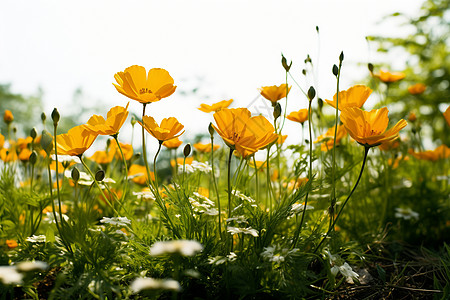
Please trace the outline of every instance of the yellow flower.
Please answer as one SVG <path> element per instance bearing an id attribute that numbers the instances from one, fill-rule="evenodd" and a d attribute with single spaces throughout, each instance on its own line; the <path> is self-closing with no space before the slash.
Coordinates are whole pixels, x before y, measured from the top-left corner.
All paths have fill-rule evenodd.
<path id="1" fill-rule="evenodd" d="M 5 162 L 7 162 L 16 161 L 18 158 L 17 154 L 15 150 L 11 150 L 6 148 L 2 148 L 0 151 L 0 158 Z"/>
<path id="2" fill-rule="evenodd" d="M 5 141 L 5 137 L 0 133 L 0 149 L 2 149 Z"/>
<path id="3" fill-rule="evenodd" d="M 384 107 L 380 109 L 375 109 L 370 111 L 364 111 L 356 107 L 343 108 L 340 118 L 350 136 L 360 144 L 366 147 L 371 147 L 380 145 L 382 143 L 396 139 L 398 136 L 399 131 L 407 125 L 406 121 L 402 119 L 393 127 L 386 131 L 389 122 L 388 115 L 388 109 Z"/>
<path id="4" fill-rule="evenodd" d="M 289 135 L 284 135 L 278 134 L 277 144 L 278 143 L 280 145 L 282 145 L 285 141 L 288 136 Z"/>
<path id="5" fill-rule="evenodd" d="M 413 112 L 412 111 L 409 115 L 408 120 L 409 121 L 413 122 L 416 121 L 417 118 L 415 113 Z"/>
<path id="6" fill-rule="evenodd" d="M 380 70 L 379 73 L 372 75 L 380 79 L 382 82 L 387 83 L 392 83 L 401 80 L 405 78 L 405 74 L 401 72 L 392 72 Z"/>
<path id="7" fill-rule="evenodd" d="M 19 159 L 23 162 L 24 162 L 28 161 L 30 156 L 32 152 L 31 150 L 27 148 L 23 148 L 20 152 L 18 156 Z"/>
<path id="8" fill-rule="evenodd" d="M 229 99 L 231 100 L 224 100 L 213 104 L 211 105 L 203 104 L 202 103 L 198 109 L 204 112 L 209 113 L 214 111 L 215 112 L 216 112 L 224 108 L 227 108 L 233 101 L 233 99 Z"/>
<path id="9" fill-rule="evenodd" d="M 415 95 L 422 94 L 426 89 L 427 88 L 425 84 L 421 83 L 418 83 L 408 87 L 408 92 L 413 95 Z"/>
<path id="10" fill-rule="evenodd" d="M 130 98 L 138 101 L 141 103 L 145 104 L 158 101 L 173 94 L 176 88 L 173 79 L 166 70 L 159 68 L 150 69 L 147 76 L 145 68 L 141 66 L 134 65 L 125 69 L 124 72 L 119 72 L 114 75 L 117 84 L 112 83 L 116 88 L 118 92 Z"/>
<path id="11" fill-rule="evenodd" d="M 262 87 L 259 89 L 262 96 L 268 100 L 272 102 L 272 106 L 275 106 L 276 102 L 281 99 L 283 99 L 287 95 L 291 88 L 292 87 L 288 87 L 288 89 L 286 84 L 281 84 L 280 86 L 276 86 L 276 85 L 272 86 L 268 86 Z"/>
<path id="12" fill-rule="evenodd" d="M 119 142 L 121 148 L 124 156 L 127 161 L 131 159 L 133 155 L 133 148 L 131 144 L 126 144 Z M 116 158 L 120 160 L 122 160 L 122 157 L 119 149 L 115 140 L 111 140 L 111 142 L 109 148 L 110 155 L 115 155 Z"/>
<path id="13" fill-rule="evenodd" d="M 266 161 L 256 161 L 256 167 L 254 162 L 253 160 L 249 160 L 248 163 L 249 166 L 255 169 L 259 169 L 261 172 L 263 167 L 264 169 L 266 166 Z"/>
<path id="14" fill-rule="evenodd" d="M 133 164 L 132 164 L 129 169 L 128 171 L 128 175 L 131 180 L 136 183 L 141 185 L 145 185 L 148 177 L 147 174 L 146 167 L 141 165 Z M 155 180 L 154 173 L 150 171 L 151 180 Z"/>
<path id="15" fill-rule="evenodd" d="M 171 163 L 170 161 L 172 167 L 176 166 L 175 165 L 175 164 L 180 165 L 182 166 L 184 162 L 184 157 L 180 157 L 176 159 L 176 163 L 174 158 L 173 160 L 172 158 Z M 194 158 L 192 157 L 187 157 L 185 161 L 185 164 L 188 165 L 192 164 L 194 160 Z"/>
<path id="16" fill-rule="evenodd" d="M 120 129 L 124 123 L 128 115 L 128 110 L 127 112 L 129 102 L 126 107 L 117 106 L 112 108 L 108 111 L 106 120 L 101 116 L 97 115 L 93 115 L 88 121 L 86 125 L 86 128 L 96 134 L 103 135 L 109 135 L 113 136 L 118 134 Z"/>
<path id="17" fill-rule="evenodd" d="M 335 125 L 331 128 L 329 128 L 325 134 L 320 135 L 314 143 L 321 143 L 321 151 L 325 151 L 325 152 L 333 148 L 334 142 Z M 341 139 L 345 137 L 347 135 L 347 131 L 343 125 L 338 125 L 337 131 L 336 134 L 336 145 L 338 145 L 339 144 Z"/>
<path id="18" fill-rule="evenodd" d="M 443 114 L 445 119 L 446 119 L 448 125 L 450 126 L 450 105 Z"/>
<path id="19" fill-rule="evenodd" d="M 56 137 L 57 146 L 58 154 L 62 155 L 81 156 L 92 144 L 95 140 L 98 135 L 87 129 L 85 125 L 79 125 L 69 130 L 67 134 L 61 134 Z"/>
<path id="20" fill-rule="evenodd" d="M 6 124 L 10 124 L 14 119 L 14 117 L 11 111 L 9 110 L 5 110 L 4 115 L 4 121 Z"/>
<path id="21" fill-rule="evenodd" d="M 143 127 L 154 137 L 161 143 L 168 140 L 175 138 L 183 134 L 185 132 L 178 134 L 185 126 L 179 123 L 177 119 L 173 117 L 163 119 L 160 126 L 152 117 L 148 116 L 143 116 L 143 124 L 139 120 L 138 123 Z"/>
<path id="22" fill-rule="evenodd" d="M 388 141 L 383 143 L 379 145 L 379 149 L 385 151 L 387 151 L 395 149 L 399 147 L 400 145 L 399 139 L 395 139 L 395 140 Z"/>
<path id="23" fill-rule="evenodd" d="M 163 142 L 163 146 L 167 147 L 169 149 L 176 149 L 183 143 L 178 137 L 167 141 Z"/>
<path id="24" fill-rule="evenodd" d="M 274 128 L 270 122 L 263 116 L 259 116 L 251 117 L 251 114 L 249 110 L 245 108 L 238 108 L 234 109 L 224 109 L 214 114 L 214 118 L 217 125 L 213 125 L 214 128 L 224 141 L 230 148 L 239 152 L 241 156 L 245 158 L 262 148 L 277 140 L 278 136 L 274 131 Z"/>
<path id="25" fill-rule="evenodd" d="M 290 113 L 286 118 L 289 120 L 303 124 L 307 119 L 308 121 L 308 109 L 300 109 L 299 111 L 295 111 Z"/>
<path id="26" fill-rule="evenodd" d="M 211 152 L 211 143 L 207 144 L 197 143 L 192 146 L 196 149 L 196 150 L 203 153 L 207 153 Z M 213 150 L 215 151 L 219 149 L 220 147 L 220 145 L 214 144 L 213 147 L 214 148 Z"/>
<path id="27" fill-rule="evenodd" d="M 368 98 L 373 91 L 368 87 L 363 85 L 355 85 L 347 90 L 341 91 L 339 93 L 338 105 L 339 111 L 346 107 L 356 107 L 361 108 Z M 337 95 L 335 94 L 332 101 L 330 100 L 325 100 L 328 104 L 336 108 Z"/>
<path id="28" fill-rule="evenodd" d="M 109 155 L 106 151 L 100 150 L 98 151 L 97 151 L 90 157 L 88 158 L 90 159 L 93 161 L 94 161 L 99 164 L 107 164 L 111 162 L 114 156 L 113 155 Z"/>
<path id="29" fill-rule="evenodd" d="M 445 145 L 441 145 L 434 150 L 431 150 L 419 152 L 415 153 L 416 152 L 411 151 L 411 154 L 415 157 L 419 159 L 434 161 L 436 161 L 440 159 L 444 159 L 449 157 L 450 155 L 450 148 Z"/>

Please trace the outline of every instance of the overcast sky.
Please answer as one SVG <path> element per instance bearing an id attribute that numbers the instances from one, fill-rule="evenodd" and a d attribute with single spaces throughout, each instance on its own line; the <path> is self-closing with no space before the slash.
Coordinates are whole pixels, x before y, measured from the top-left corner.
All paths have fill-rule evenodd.
<path id="1" fill-rule="evenodd" d="M 81 87 L 87 100 L 104 104 L 103 116 L 114 105 L 126 105 L 128 99 L 116 91 L 112 84 L 115 73 L 135 64 L 148 68 L 161 67 L 169 71 L 178 87 L 177 92 L 168 98 L 152 105 L 147 112 L 158 120 L 175 115 L 186 127 L 187 132 L 192 137 L 196 131 L 204 131 L 213 117 L 195 109 L 202 103 L 211 103 L 230 98 L 236 99 L 231 107 L 249 107 L 255 113 L 262 112 L 261 102 L 251 103 L 258 96 L 258 87 L 283 83 L 285 74 L 280 62 L 282 51 L 289 60 L 293 60 L 293 74 L 305 89 L 313 82 L 311 78 L 307 81 L 300 73 L 304 65 L 303 61 L 308 53 L 318 68 L 319 95 L 323 98 L 332 98 L 335 88 L 335 80 L 330 71 L 342 50 L 345 54 L 344 68 L 342 74 L 342 90 L 367 75 L 366 62 L 377 59 L 374 47 L 370 48 L 365 39 L 366 35 L 399 33 L 401 29 L 391 24 L 377 24 L 383 16 L 398 11 L 415 14 L 423 1 L 415 0 L 387 0 L 243 1 L 184 0 L 158 1 L 126 1 L 104 0 L 68 1 L 12 0 L 2 2 L 0 13 L 0 83 L 11 83 L 14 92 L 32 94 L 42 86 L 47 114 L 56 106 L 63 115 L 79 103 L 72 103 L 74 89 Z M 306 108 L 306 100 L 294 85 L 288 111 Z M 140 114 L 141 105 L 131 100 L 130 111 Z M 184 96 L 182 92 L 200 86 L 196 95 Z M 320 43 L 315 28 L 316 24 L 320 29 Z M 294 129 L 296 124 L 289 124 L 287 131 Z M 357 67 L 357 63 L 363 63 L 364 67 Z"/>

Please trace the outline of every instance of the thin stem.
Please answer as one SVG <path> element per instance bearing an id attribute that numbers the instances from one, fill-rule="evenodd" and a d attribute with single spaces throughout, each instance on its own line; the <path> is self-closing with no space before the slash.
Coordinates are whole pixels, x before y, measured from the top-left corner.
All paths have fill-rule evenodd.
<path id="1" fill-rule="evenodd" d="M 259 202 L 259 184 L 258 175 L 259 169 L 256 164 L 255 154 L 254 156 L 253 154 L 253 160 L 255 168 L 254 167 L 255 171 L 256 185 L 256 199 L 255 199 L 258 204 Z"/>
<path id="2" fill-rule="evenodd" d="M 158 180 L 156 166 L 156 161 L 157 157 L 160 152 L 163 141 L 159 141 L 159 146 L 154 158 L 153 165 L 155 180 L 155 184 L 157 190 L 158 188 Z"/>
<path id="3" fill-rule="evenodd" d="M 231 218 L 231 212 L 232 214 L 231 207 L 232 209 L 231 198 L 231 164 L 232 154 L 234 150 L 230 148 L 230 151 L 227 163 L 227 175 L 228 181 L 227 185 L 228 191 L 228 218 Z"/>
<path id="4" fill-rule="evenodd" d="M 339 90 L 340 74 L 342 65 L 342 61 L 340 60 L 337 77 L 337 84 L 336 101 L 335 124 L 334 137 L 333 142 L 332 165 L 332 188 L 331 199 L 330 212 L 331 210 L 330 217 L 330 227 L 333 222 L 334 216 L 334 208 L 336 201 L 336 184 L 335 180 L 336 158 L 336 141 L 338 122 L 339 114 L 338 116 L 339 108 Z"/>
<path id="5" fill-rule="evenodd" d="M 314 251 L 315 254 L 317 251 L 328 236 L 334 227 L 342 212 L 345 206 L 355 190 L 358 185 L 363 173 L 367 158 L 370 147 L 365 146 L 364 149 L 364 156 L 363 161 L 359 175 L 357 180 L 353 188 L 343 204 L 332 224 L 331 228 L 329 228 L 326 234 L 321 241 Z"/>
<path id="6" fill-rule="evenodd" d="M 147 176 L 147 183 L 149 186 L 153 186 L 152 180 L 151 179 L 150 172 L 148 164 L 146 147 L 145 140 L 145 131 L 144 126 L 140 126 L 142 127 L 142 141 L 143 155 L 144 163 L 146 168 Z M 142 118 L 142 122 L 144 122 L 143 119 L 144 115 L 145 117 L 146 103 L 143 103 L 143 109 Z"/>
<path id="7" fill-rule="evenodd" d="M 212 135 L 211 136 L 211 169 L 213 183 L 215 190 L 217 199 L 218 213 L 218 227 L 219 235 L 221 240 L 223 239 L 222 234 L 222 232 L 221 227 L 222 229 L 221 222 L 221 205 L 220 201 L 219 192 L 215 177 L 214 158 L 213 153 L 214 155 L 214 148 L 213 139 L 214 139 Z"/>

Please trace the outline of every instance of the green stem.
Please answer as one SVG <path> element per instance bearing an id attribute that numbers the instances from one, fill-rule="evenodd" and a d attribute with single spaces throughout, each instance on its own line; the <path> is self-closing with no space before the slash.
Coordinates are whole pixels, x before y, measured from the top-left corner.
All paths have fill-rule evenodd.
<path id="1" fill-rule="evenodd" d="M 335 178 L 336 160 L 336 139 L 337 133 L 338 123 L 339 114 L 338 116 L 339 108 L 339 90 L 340 74 L 342 65 L 342 61 L 340 61 L 338 70 L 337 79 L 337 84 L 336 101 L 335 124 L 334 137 L 333 142 L 332 165 L 332 191 L 331 195 L 330 216 L 330 226 L 332 225 L 334 217 L 334 208 L 336 201 L 336 182 Z"/>
<path id="2" fill-rule="evenodd" d="M 159 146 L 154 158 L 153 165 L 155 180 L 155 184 L 157 190 L 158 188 L 158 180 L 156 166 L 156 161 L 157 157 L 160 152 L 163 141 L 159 141 Z"/>
<path id="3" fill-rule="evenodd" d="M 328 231 L 314 251 L 315 254 L 317 251 L 331 232 L 335 225 L 347 203 L 350 198 L 358 185 L 363 173 L 367 158 L 370 147 L 365 146 L 364 149 L 364 156 L 363 161 L 359 175 L 357 180 L 353 188 L 343 204 L 332 224 L 331 228 L 328 229 Z"/>
<path id="4" fill-rule="evenodd" d="M 259 202 L 259 184 L 258 175 L 259 169 L 256 164 L 255 154 L 254 156 L 253 154 L 253 159 L 255 170 L 256 186 L 256 199 L 255 199 L 258 204 Z"/>
<path id="5" fill-rule="evenodd" d="M 232 210 L 231 195 L 231 164 L 232 154 L 234 150 L 230 148 L 230 151 L 227 163 L 227 176 L 228 180 L 227 184 L 228 192 L 228 218 L 231 218 L 231 212 L 232 214 L 231 208 Z"/>
<path id="6" fill-rule="evenodd" d="M 213 136 L 211 135 L 211 169 L 213 183 L 215 190 L 217 199 L 218 213 L 218 225 L 219 235 L 221 240 L 223 239 L 222 234 L 222 229 L 221 231 L 222 226 L 221 225 L 221 205 L 220 201 L 219 192 L 215 177 L 214 160 L 214 156 L 213 158 L 214 151 Z"/>

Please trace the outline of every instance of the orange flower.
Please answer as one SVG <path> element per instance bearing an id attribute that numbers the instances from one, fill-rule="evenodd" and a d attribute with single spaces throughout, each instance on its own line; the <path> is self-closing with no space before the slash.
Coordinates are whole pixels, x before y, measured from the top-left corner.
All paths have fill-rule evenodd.
<path id="1" fill-rule="evenodd" d="M 7 245 L 9 249 L 13 249 L 17 247 L 18 245 L 18 243 L 14 240 L 6 240 L 6 245 Z"/>
<path id="2" fill-rule="evenodd" d="M 334 142 L 335 125 L 331 128 L 329 128 L 325 134 L 320 135 L 314 143 L 322 143 L 321 146 L 321 151 L 327 151 L 333 148 Z M 336 134 L 336 145 L 338 145 L 339 144 L 341 139 L 345 137 L 347 135 L 347 131 L 343 125 L 338 125 L 337 131 Z"/>
<path id="3" fill-rule="evenodd" d="M 141 185 L 145 185 L 148 177 L 147 174 L 146 167 L 141 165 L 133 164 L 132 164 L 129 169 L 128 171 L 128 175 L 131 180 L 136 183 Z M 155 173 L 151 172 L 150 173 L 151 180 L 155 180 L 154 174 Z"/>
<path id="4" fill-rule="evenodd" d="M 347 90 L 341 91 L 339 93 L 338 105 L 339 111 L 346 107 L 356 107 L 361 108 L 368 98 L 373 90 L 366 86 L 362 85 L 355 85 Z M 328 104 L 335 108 L 336 108 L 337 95 L 335 94 L 332 101 L 330 100 L 325 100 Z"/>
<path id="5" fill-rule="evenodd" d="M 183 134 L 185 132 L 178 134 L 185 126 L 179 123 L 177 119 L 173 117 L 163 119 L 160 126 L 156 122 L 152 117 L 148 116 L 143 116 L 143 124 L 139 120 L 138 123 L 143 127 L 154 137 L 161 143 L 168 140 L 175 138 Z"/>
<path id="6" fill-rule="evenodd" d="M 427 88 L 425 84 L 421 83 L 418 83 L 408 87 L 408 92 L 413 95 L 415 95 L 422 94 L 426 89 Z"/>
<path id="7" fill-rule="evenodd" d="M 446 119 L 448 125 L 450 126 L 450 105 L 443 114 L 445 119 Z"/>
<path id="8" fill-rule="evenodd" d="M 407 125 L 406 121 L 402 119 L 393 127 L 386 131 L 389 122 L 388 115 L 388 109 L 384 107 L 380 109 L 375 109 L 370 111 L 364 111 L 356 107 L 343 108 L 340 118 L 351 137 L 365 147 L 371 147 L 380 145 L 381 143 L 397 139 L 399 131 Z"/>
<path id="9" fill-rule="evenodd" d="M 91 130 L 86 129 L 86 125 L 79 125 L 69 130 L 67 134 L 61 134 L 56 137 L 58 154 L 62 155 L 81 156 L 92 144 L 95 140 L 98 134 L 94 134 Z"/>
<path id="10" fill-rule="evenodd" d="M 112 152 L 107 153 L 106 151 L 100 150 L 98 151 L 97 151 L 90 157 L 88 158 L 90 159 L 93 161 L 94 161 L 99 164 L 107 164 L 111 162 L 114 156 L 114 152 L 112 155 L 108 155 Z"/>
<path id="11" fill-rule="evenodd" d="M 4 121 L 6 124 L 10 124 L 14 119 L 14 117 L 11 111 L 9 110 L 5 110 L 4 115 Z"/>
<path id="12" fill-rule="evenodd" d="M 163 146 L 167 147 L 169 149 L 177 149 L 183 142 L 177 137 L 170 140 L 163 142 Z"/>
<path id="13" fill-rule="evenodd" d="M 266 167 L 266 161 L 256 161 L 256 167 L 254 162 L 253 160 L 249 160 L 248 163 L 249 166 L 255 169 L 260 169 L 258 170 L 262 171 L 262 168 Z"/>
<path id="14" fill-rule="evenodd" d="M 399 147 L 400 145 L 399 139 L 395 139 L 395 140 L 388 141 L 383 143 L 379 145 L 380 150 L 387 151 L 395 149 Z"/>
<path id="15" fill-rule="evenodd" d="M 289 135 L 284 135 L 278 134 L 277 144 L 278 143 L 280 145 L 282 145 L 285 141 L 288 136 Z"/>
<path id="16" fill-rule="evenodd" d="M 207 113 L 220 111 L 221 109 L 226 108 L 233 102 L 233 99 L 229 99 L 231 100 L 224 100 L 213 104 L 211 105 L 203 104 L 202 103 L 198 109 L 202 111 Z"/>
<path id="17" fill-rule="evenodd" d="M 381 71 L 377 74 L 374 74 L 372 75 L 380 79 L 382 82 L 387 83 L 392 83 L 401 80 L 405 78 L 405 74 L 401 72 L 392 72 L 380 70 Z"/>
<path id="18" fill-rule="evenodd" d="M 18 149 L 23 149 L 28 147 L 28 145 L 32 143 L 33 140 L 30 136 L 26 138 L 20 138 L 17 140 L 16 147 Z"/>
<path id="19" fill-rule="evenodd" d="M 93 133 L 100 135 L 109 135 L 113 136 L 118 134 L 120 129 L 124 123 L 128 115 L 128 110 L 127 112 L 129 102 L 126 107 L 117 106 L 112 108 L 108 111 L 106 120 L 101 116 L 97 115 L 93 115 L 87 122 L 86 127 L 89 130 Z"/>
<path id="20" fill-rule="evenodd" d="M 416 121 L 417 118 L 415 113 L 413 112 L 412 111 L 409 115 L 408 120 L 409 121 L 413 122 Z"/>
<path id="21" fill-rule="evenodd" d="M 251 114 L 249 110 L 245 108 L 238 108 L 234 109 L 224 109 L 214 114 L 214 118 L 217 125 L 213 125 L 214 128 L 228 146 L 232 149 L 237 151 L 245 158 L 254 153 L 260 149 L 265 147 L 271 143 L 276 141 L 278 137 L 271 123 L 264 116 L 259 116 L 251 117 Z"/>
<path id="22" fill-rule="evenodd" d="M 192 146 L 196 149 L 196 150 L 203 153 L 207 153 L 211 152 L 211 143 L 207 144 L 197 143 Z M 220 145 L 214 144 L 213 147 L 214 148 L 213 150 L 215 151 L 219 149 L 220 147 Z"/>
<path id="23" fill-rule="evenodd" d="M 114 75 L 117 85 L 113 83 L 118 92 L 130 98 L 138 101 L 141 103 L 145 104 L 158 101 L 173 94 L 176 88 L 173 79 L 166 70 L 159 68 L 150 69 L 147 76 L 145 68 L 141 66 L 134 65 L 125 69 L 124 72 L 119 72 Z"/>
<path id="24" fill-rule="evenodd" d="M 418 159 L 434 161 L 436 161 L 440 159 L 444 159 L 449 157 L 450 155 L 450 148 L 445 145 L 441 145 L 434 150 L 430 150 L 416 153 L 412 151 L 411 154 Z"/>
<path id="25" fill-rule="evenodd" d="M 26 148 L 25 148 L 21 150 L 18 156 L 19 159 L 23 162 L 24 162 L 28 161 L 30 156 L 32 152 L 30 149 Z"/>
<path id="26" fill-rule="evenodd" d="M 290 113 L 286 118 L 289 120 L 303 124 L 307 119 L 308 121 L 308 109 L 300 109 L 299 111 L 295 111 Z"/>
<path id="27" fill-rule="evenodd" d="M 0 151 L 0 158 L 5 162 L 16 161 L 18 158 L 16 151 L 5 148 L 2 148 Z"/>
<path id="28" fill-rule="evenodd" d="M 272 106 L 275 106 L 276 102 L 281 99 L 285 98 L 289 92 L 291 88 L 292 87 L 287 87 L 287 85 L 286 84 L 282 84 L 278 86 L 274 85 L 275 86 L 266 86 L 262 87 L 259 89 L 262 96 L 268 100 L 272 102 Z"/>
<path id="29" fill-rule="evenodd" d="M 0 132 L 0 149 L 3 148 L 5 140 L 5 138 Z"/>
<path id="30" fill-rule="evenodd" d="M 187 165 L 193 164 L 192 163 L 194 159 L 193 157 L 187 157 L 185 163 Z M 182 167 L 184 160 L 184 159 L 182 156 L 181 158 L 177 158 L 176 163 L 178 164 L 176 165 L 181 165 Z M 175 159 L 172 159 L 171 162 L 170 161 L 172 167 L 176 166 L 175 165 Z"/>
<path id="31" fill-rule="evenodd" d="M 119 147 L 118 148 L 117 143 L 115 140 L 111 140 L 110 147 L 109 145 L 108 155 L 112 157 L 115 156 L 117 159 L 122 160 L 122 158 Z M 126 144 L 119 142 L 121 148 L 124 156 L 127 161 L 131 159 L 133 155 L 133 149 L 131 144 Z"/>

